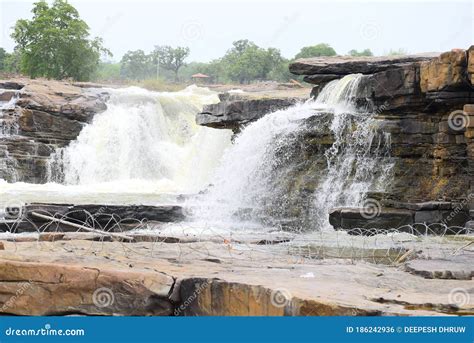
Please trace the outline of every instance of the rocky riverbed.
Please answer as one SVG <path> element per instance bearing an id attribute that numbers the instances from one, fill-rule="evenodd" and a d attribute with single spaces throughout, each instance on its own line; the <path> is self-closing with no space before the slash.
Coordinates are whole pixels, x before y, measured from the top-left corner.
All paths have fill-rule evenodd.
<path id="1" fill-rule="evenodd" d="M 335 258 L 315 259 L 306 255 L 290 253 L 290 245 L 269 240 L 260 245 L 255 237 L 242 235 L 237 241 L 229 237 L 206 239 L 199 236 L 197 241 L 185 236 L 181 243 L 156 237 L 151 241 L 129 243 L 98 241 L 91 235 L 70 233 L 58 235 L 45 234 L 38 237 L 19 237 L 3 240 L 0 252 L 0 299 L 3 314 L 32 315 L 276 315 L 474 315 L 474 305 L 469 297 L 472 287 L 473 265 L 466 262 L 473 259 L 472 250 L 460 251 L 448 260 L 439 256 L 431 260 L 405 260 L 401 255 L 389 265 L 371 263 L 367 261 Z M 453 243 L 461 248 L 465 242 Z"/>
<path id="2" fill-rule="evenodd" d="M 474 51 L 472 47 L 466 50 L 458 49 L 441 54 L 384 58 L 323 58 L 297 60 L 289 69 L 315 85 L 311 95 L 317 96 L 328 82 L 356 73 L 359 88 L 350 99 L 366 112 L 349 113 L 348 120 L 360 113 L 371 113 L 370 132 L 376 137 L 365 147 L 363 158 L 389 161 L 391 174 L 383 191 L 364 194 L 374 207 L 325 207 L 327 202 L 316 203 L 314 195 L 328 177 L 329 164 L 327 158 L 337 141 L 345 148 L 349 143 L 333 134 L 334 111 L 318 112 L 318 116 L 304 116 L 292 132 L 276 131 L 275 144 L 270 195 L 261 193 L 261 227 L 249 229 L 238 221 L 229 222 L 225 228 L 189 219 L 187 211 L 197 204 L 177 194 L 149 200 L 147 194 L 142 194 L 140 204 L 125 207 L 115 193 L 96 201 L 68 204 L 49 201 L 36 191 L 34 202 L 9 202 L 1 212 L 0 235 L 0 313 L 19 315 L 417 315 L 473 315 L 473 195 Z M 28 182 L 32 188 L 47 181 L 48 159 L 55 150 L 74 142 L 84 127 L 107 108 L 108 93 L 96 85 L 37 80 L 19 79 L 0 81 L 1 94 L 0 178 L 10 182 Z M 235 141 L 251 125 L 273 111 L 283 111 L 310 98 L 310 89 L 287 85 L 288 89 L 220 93 L 220 101 L 206 106 L 196 116 L 197 124 L 217 129 L 231 129 Z M 139 93 L 144 102 L 159 103 L 155 98 Z M 239 215 L 248 217 L 254 208 L 241 208 Z M 322 221 L 329 221 L 333 228 L 318 229 Z M 315 203 L 326 212 L 317 214 Z M 209 186 L 200 196 L 213 191 Z"/>

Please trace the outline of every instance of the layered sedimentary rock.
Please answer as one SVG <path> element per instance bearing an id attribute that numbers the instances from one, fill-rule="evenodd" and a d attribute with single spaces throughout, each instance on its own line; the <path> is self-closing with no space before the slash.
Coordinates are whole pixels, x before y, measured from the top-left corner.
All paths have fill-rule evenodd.
<path id="1" fill-rule="evenodd" d="M 474 70 L 474 46 L 467 50 L 457 49 L 440 54 L 428 54 L 409 56 L 379 57 L 337 57 L 302 59 L 290 64 L 290 71 L 298 75 L 303 75 L 306 81 L 315 85 L 311 94 L 316 97 L 328 82 L 356 73 L 364 74 L 353 99 L 349 99 L 368 112 L 375 113 L 373 126 L 385 139 L 390 146 L 390 157 L 393 163 L 392 176 L 384 192 L 366 194 L 377 203 L 380 216 L 374 220 L 360 215 L 360 209 L 336 209 L 331 212 L 331 222 L 334 226 L 349 229 L 356 227 L 392 228 L 421 222 L 428 224 L 441 222 L 448 226 L 464 226 L 471 218 L 473 206 L 474 181 L 473 177 L 474 159 L 474 106 L 473 74 Z M 304 124 L 305 129 L 298 132 L 287 142 L 284 153 L 275 156 L 275 162 L 279 167 L 275 172 L 279 193 L 268 199 L 270 216 L 280 218 L 283 223 L 299 222 L 298 227 L 312 227 L 311 223 L 314 213 L 310 210 L 314 205 L 314 194 L 327 167 L 327 160 L 325 154 L 335 141 L 334 134 L 323 119 L 308 118 Z M 422 204 L 428 202 L 447 203 L 446 207 L 429 209 Z M 374 140 L 374 146 L 368 150 L 372 154 L 381 140 Z M 226 100 L 225 107 L 232 108 L 231 100 Z M 259 118 L 252 114 L 250 118 Z"/>
<path id="2" fill-rule="evenodd" d="M 0 232 L 20 233 L 23 232 L 42 232 L 55 231 L 58 225 L 48 225 L 52 222 L 57 224 L 54 219 L 63 221 L 62 231 L 77 231 L 77 225 L 84 225 L 85 224 L 95 226 L 101 230 L 106 231 L 114 230 L 118 227 L 123 228 L 134 228 L 144 221 L 171 222 L 175 222 L 183 220 L 185 216 L 181 207 L 177 205 L 158 205 L 154 206 L 138 205 L 75 205 L 53 204 L 44 204 L 34 203 L 19 207 L 11 207 L 6 209 L 6 222 L 0 221 Z M 73 224 L 68 227 L 67 223 Z"/>
<path id="3" fill-rule="evenodd" d="M 68 83 L 54 81 L 19 79 L 18 80 L 0 81 L 1 104 L 0 115 L 0 178 L 11 182 L 18 181 L 37 183 L 46 182 L 47 158 L 56 148 L 66 146 L 70 141 L 75 140 L 85 123 L 89 123 L 95 114 L 106 109 L 105 101 L 107 97 L 106 93 L 78 87 Z"/>
<path id="4" fill-rule="evenodd" d="M 197 114 L 196 119 L 197 124 L 209 127 L 223 129 L 230 129 L 237 133 L 247 124 L 261 118 L 266 114 L 279 110 L 285 109 L 297 103 L 305 100 L 308 92 L 304 89 L 299 89 L 293 90 L 289 89 L 284 91 L 277 91 L 232 93 L 226 92 L 219 94 L 220 102 L 216 104 L 206 105 L 201 113 Z"/>
<path id="5" fill-rule="evenodd" d="M 290 68 L 294 73 L 306 75 L 306 81 L 322 84 L 320 80 L 328 77 L 328 74 L 340 77 L 347 73 L 361 73 L 367 75 L 364 79 L 357 102 L 376 112 L 377 124 L 381 132 L 391 133 L 391 155 L 394 159 L 394 177 L 385 194 L 378 195 L 381 205 L 412 211 L 397 222 L 398 226 L 423 222 L 428 223 L 443 222 L 449 226 L 454 225 L 463 226 L 469 219 L 469 209 L 472 205 L 473 176 L 472 169 L 471 105 L 465 105 L 474 101 L 474 89 L 471 82 L 474 62 L 473 47 L 468 50 L 457 49 L 441 54 L 437 57 L 423 56 L 412 56 L 393 58 L 360 58 L 352 60 L 348 58 L 309 59 L 296 61 Z M 378 227 L 396 227 L 378 217 L 367 224 L 367 218 L 361 217 L 355 209 L 332 211 L 331 218 L 334 226 L 347 228 L 373 226 Z M 433 201 L 449 201 L 447 208 L 426 210 L 410 208 L 410 204 Z M 397 216 L 385 210 L 392 221 Z M 318 88 L 312 93 L 318 93 Z"/>

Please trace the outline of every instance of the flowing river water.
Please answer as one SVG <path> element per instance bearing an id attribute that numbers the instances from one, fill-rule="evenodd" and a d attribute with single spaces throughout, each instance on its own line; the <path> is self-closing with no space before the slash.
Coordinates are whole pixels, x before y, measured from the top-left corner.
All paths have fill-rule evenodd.
<path id="1" fill-rule="evenodd" d="M 158 93 L 134 87 L 108 90 L 111 95 L 105 112 L 96 115 L 91 123 L 85 126 L 76 140 L 66 147 L 57 150 L 50 158 L 47 184 L 8 183 L 0 180 L 0 193 L 7 197 L 25 202 L 124 204 L 159 204 L 175 202 L 178 195 L 187 195 L 185 204 L 193 221 L 207 225 L 252 224 L 258 225 L 266 199 L 278 195 L 278 170 L 289 166 L 277 163 L 276 153 L 284 151 L 297 132 L 305 128 L 302 122 L 311 117 L 325 121 L 334 137 L 334 143 L 324 154 L 326 170 L 314 193 L 310 211 L 319 229 L 328 227 L 327 214 L 330 208 L 336 206 L 358 206 L 369 191 L 383 191 L 391 176 L 391 165 L 389 156 L 389 137 L 377 134 L 373 124 L 373 114 L 359 109 L 353 104 L 363 75 L 349 75 L 325 86 L 316 100 L 311 100 L 267 115 L 243 129 L 231 145 L 231 131 L 196 126 L 195 116 L 204 105 L 218 102 L 217 93 L 193 85 L 180 92 Z M 247 211 L 246 217 L 238 214 Z"/>

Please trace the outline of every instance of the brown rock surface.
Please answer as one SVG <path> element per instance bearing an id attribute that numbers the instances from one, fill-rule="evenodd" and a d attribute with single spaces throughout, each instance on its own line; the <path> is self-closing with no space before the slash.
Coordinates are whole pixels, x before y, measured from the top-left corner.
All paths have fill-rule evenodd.
<path id="1" fill-rule="evenodd" d="M 465 50 L 459 49 L 455 49 L 442 54 L 437 58 L 430 61 L 422 62 L 420 70 L 420 86 L 422 92 L 438 91 L 449 88 L 455 89 L 463 86 L 463 84 L 468 83 L 465 73 L 467 64 L 467 55 Z"/>
<path id="2" fill-rule="evenodd" d="M 284 246 L 256 246 L 226 242 L 216 243 L 205 241 L 193 243 L 138 243 L 98 242 L 74 240 L 49 242 L 43 241 L 15 243 L 5 242 L 5 250 L 0 251 L 0 296 L 1 312 L 5 314 L 32 315 L 58 314 L 121 315 L 375 315 L 413 315 L 474 314 L 473 304 L 469 302 L 459 306 L 450 304 L 448 295 L 455 288 L 471 290 L 472 280 L 453 280 L 427 279 L 407 273 L 395 267 L 334 259 L 314 260 L 288 254 Z"/>
<path id="3" fill-rule="evenodd" d="M 77 137 L 85 124 L 91 120 L 95 114 L 106 109 L 105 102 L 108 96 L 105 91 L 93 91 L 88 88 L 75 86 L 65 82 L 46 80 L 16 79 L 12 80 L 0 80 L 0 101 L 4 102 L 15 100 L 11 107 L 1 109 L 1 131 L 9 134 L 0 137 L 0 165 L 6 165 L 6 168 L 0 168 L 0 178 L 11 182 L 20 181 L 34 183 L 41 183 L 46 181 L 46 160 L 55 149 L 66 145 Z"/>

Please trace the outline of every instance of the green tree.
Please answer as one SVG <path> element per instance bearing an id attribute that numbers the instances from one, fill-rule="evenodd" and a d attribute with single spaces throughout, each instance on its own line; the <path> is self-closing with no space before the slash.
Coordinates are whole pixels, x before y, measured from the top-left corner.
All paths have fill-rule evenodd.
<path id="1" fill-rule="evenodd" d="M 324 43 L 322 43 L 312 46 L 303 47 L 300 51 L 295 57 L 295 59 L 304 58 L 316 57 L 323 56 L 334 56 L 336 55 L 336 51 L 328 44 Z"/>
<path id="2" fill-rule="evenodd" d="M 266 51 L 248 40 L 240 40 L 233 43 L 233 48 L 230 49 L 223 58 L 226 68 L 226 72 L 229 78 L 240 83 L 247 83 L 253 80 L 262 79 L 265 77 L 266 73 L 267 56 Z"/>
<path id="3" fill-rule="evenodd" d="M 4 48 L 0 48 L 0 71 L 4 71 L 5 69 L 5 60 L 7 59 L 8 55 L 8 54 Z"/>
<path id="4" fill-rule="evenodd" d="M 142 80 L 150 76 L 153 67 L 152 62 L 151 56 L 147 55 L 143 50 L 137 50 L 135 51 L 129 51 L 122 57 L 121 62 L 120 74 L 122 78 L 132 79 L 137 80 Z"/>
<path id="5" fill-rule="evenodd" d="M 121 64 L 119 63 L 100 62 L 99 66 L 94 77 L 95 80 L 102 81 L 115 81 L 120 79 L 121 77 Z"/>
<path id="6" fill-rule="evenodd" d="M 4 61 L 4 71 L 9 73 L 18 74 L 20 73 L 21 56 L 18 50 L 14 50 L 13 53 L 6 53 L 6 55 Z"/>
<path id="7" fill-rule="evenodd" d="M 173 48 L 169 46 L 155 46 L 155 49 L 152 53 L 152 59 L 155 65 L 168 70 L 172 71 L 174 74 L 174 78 L 176 82 L 179 80 L 179 71 L 185 64 L 185 59 L 189 56 L 190 50 L 188 47 L 179 47 Z"/>
<path id="8" fill-rule="evenodd" d="M 264 49 L 258 46 L 254 43 L 246 39 L 242 39 L 234 42 L 232 47 L 220 61 L 220 70 L 225 74 L 224 78 L 241 83 L 248 83 L 254 80 L 285 79 L 288 74 L 283 70 L 288 68 L 288 61 L 283 57 L 278 49 L 272 48 Z"/>
<path id="9" fill-rule="evenodd" d="M 370 49 L 366 49 L 359 52 L 358 50 L 353 49 L 351 50 L 347 53 L 351 56 L 359 57 L 360 56 L 373 56 L 373 54 Z"/>
<path id="10" fill-rule="evenodd" d="M 80 18 L 77 10 L 65 0 L 55 0 L 50 7 L 45 1 L 36 2 L 32 10 L 33 16 L 32 20 L 21 19 L 16 22 L 12 36 L 17 44 L 16 48 L 19 52 L 21 57 L 21 71 L 33 78 L 42 76 L 57 79 L 72 78 L 76 80 L 89 80 L 96 70 L 102 53 L 111 55 L 109 51 L 102 46 L 102 40 L 99 38 L 89 39 L 89 26 Z"/>

